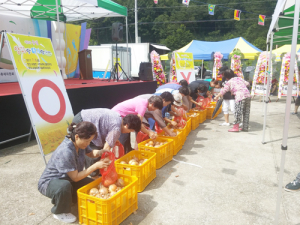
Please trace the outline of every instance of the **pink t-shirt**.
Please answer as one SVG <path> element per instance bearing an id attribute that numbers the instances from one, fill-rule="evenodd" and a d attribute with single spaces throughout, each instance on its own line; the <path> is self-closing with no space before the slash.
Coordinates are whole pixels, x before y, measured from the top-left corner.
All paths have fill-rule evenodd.
<path id="1" fill-rule="evenodd" d="M 148 101 L 147 99 L 133 98 L 135 99 L 130 99 L 122 102 L 113 107 L 111 110 L 117 112 L 123 117 L 124 117 L 129 114 L 139 115 L 143 117 L 147 109 L 148 105 Z"/>

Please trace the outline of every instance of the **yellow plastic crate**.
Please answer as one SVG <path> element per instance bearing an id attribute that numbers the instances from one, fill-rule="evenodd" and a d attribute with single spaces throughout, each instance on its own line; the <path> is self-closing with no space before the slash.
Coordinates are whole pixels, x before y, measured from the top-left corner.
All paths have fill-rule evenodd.
<path id="1" fill-rule="evenodd" d="M 192 128 L 192 118 L 188 118 L 187 123 L 187 133 L 189 134 L 191 132 Z"/>
<path id="2" fill-rule="evenodd" d="M 205 122 L 207 114 L 207 109 L 206 109 L 202 111 L 201 110 L 200 117 L 200 123 L 201 123 Z"/>
<path id="3" fill-rule="evenodd" d="M 200 115 L 201 114 L 197 113 L 198 115 L 195 117 L 190 117 L 191 121 L 191 129 L 194 130 L 199 126 L 199 121 Z M 186 113 L 190 116 L 192 113 L 193 115 L 193 112 L 191 113 Z"/>
<path id="4" fill-rule="evenodd" d="M 217 116 L 216 114 L 214 118 L 212 118 L 212 115 L 215 108 L 214 106 L 209 106 L 211 107 L 206 108 L 207 112 L 206 119 L 213 119 Z"/>
<path id="5" fill-rule="evenodd" d="M 122 174 L 130 176 L 134 176 L 138 178 L 138 183 L 137 190 L 138 192 L 142 192 L 145 188 L 156 176 L 156 153 L 148 151 L 141 151 L 133 150 L 125 155 L 119 159 L 115 161 L 115 164 L 116 170 L 118 174 Z M 124 161 L 129 162 L 133 157 L 134 156 L 135 156 L 140 159 L 142 158 L 148 160 L 142 164 L 143 165 L 138 166 L 126 164 L 120 164 L 121 161 Z"/>
<path id="6" fill-rule="evenodd" d="M 102 178 L 96 180 L 81 188 L 77 190 L 78 200 L 78 207 L 79 223 L 87 225 L 117 225 L 119 224 L 135 211 L 138 209 L 137 184 L 138 178 L 124 175 L 119 175 L 119 178 L 122 178 L 125 182 L 125 187 L 119 192 L 110 198 L 105 200 L 103 199 L 97 198 L 88 194 L 90 189 L 98 186 L 101 182 Z"/>
<path id="7" fill-rule="evenodd" d="M 181 130 L 177 129 L 174 129 L 175 132 L 179 131 L 179 134 L 178 135 L 174 137 L 166 136 L 161 136 L 163 137 L 174 140 L 173 147 L 174 145 L 173 150 L 173 155 L 176 155 L 182 148 L 184 144 L 185 140 L 184 134 Z M 163 131 L 161 134 L 158 135 L 164 135 Z"/>
<path id="8" fill-rule="evenodd" d="M 173 156 L 174 147 L 173 142 L 174 142 L 171 138 L 167 137 L 160 137 L 156 138 L 156 141 L 163 142 L 168 142 L 168 144 L 165 144 L 159 147 L 154 147 L 144 146 L 151 140 L 147 140 L 142 142 L 138 144 L 138 149 L 142 151 L 150 151 L 156 153 L 156 169 L 159 169 L 170 161 L 172 160 Z M 160 136 L 163 132 L 160 134 L 159 134 Z"/>

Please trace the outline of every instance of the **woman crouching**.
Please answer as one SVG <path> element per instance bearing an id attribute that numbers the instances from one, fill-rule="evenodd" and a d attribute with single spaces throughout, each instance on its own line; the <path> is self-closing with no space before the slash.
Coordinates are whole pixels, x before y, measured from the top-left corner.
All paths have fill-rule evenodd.
<path id="1" fill-rule="evenodd" d="M 71 223 L 76 221 L 76 217 L 70 213 L 72 202 L 77 203 L 77 190 L 91 182 L 93 179 L 86 177 L 95 170 L 105 168 L 109 166 L 109 160 L 107 159 L 98 161 L 87 169 L 83 170 L 85 163 L 85 155 L 94 158 L 100 157 L 105 150 L 93 150 L 89 147 L 90 143 L 97 135 L 96 127 L 91 122 L 81 122 L 77 124 L 73 123 L 68 127 L 69 134 L 53 153 L 38 183 L 38 190 L 44 195 L 52 199 L 53 208 L 51 210 L 54 218 L 67 223 Z"/>

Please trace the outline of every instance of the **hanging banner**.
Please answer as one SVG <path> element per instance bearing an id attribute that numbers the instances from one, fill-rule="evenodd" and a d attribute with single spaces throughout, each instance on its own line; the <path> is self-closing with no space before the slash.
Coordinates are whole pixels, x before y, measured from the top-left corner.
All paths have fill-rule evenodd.
<path id="1" fill-rule="evenodd" d="M 284 57 L 283 57 L 281 70 L 279 82 L 278 97 L 279 98 L 281 98 L 283 96 L 287 96 L 288 84 L 290 68 L 291 68 L 290 61 L 291 53 L 286 53 Z M 296 58 L 294 68 L 293 83 L 292 96 L 297 96 L 299 91 L 298 80 L 298 73 L 297 60 Z"/>
<path id="2" fill-rule="evenodd" d="M 221 81 L 222 79 L 222 75 L 219 75 L 219 70 L 222 66 L 222 60 L 223 56 L 220 52 L 216 52 L 214 55 L 214 59 L 213 74 L 213 78 L 215 78 L 217 80 Z"/>
<path id="3" fill-rule="evenodd" d="M 269 53 L 263 52 L 262 52 L 259 57 L 257 63 L 254 76 L 253 79 L 251 94 L 253 96 L 255 95 L 266 96 L 267 90 L 267 85 L 266 87 L 267 81 L 268 76 L 270 80 L 272 80 L 272 62 L 271 60 L 271 65 L 269 70 Z M 270 87 L 271 87 L 271 82 L 270 83 Z M 272 88 L 268 89 L 270 90 Z"/>
<path id="4" fill-rule="evenodd" d="M 195 81 L 195 76 L 194 65 L 193 54 L 191 53 L 175 52 L 175 63 L 176 71 L 177 81 L 184 79 L 189 83 L 193 81 Z"/>
<path id="5" fill-rule="evenodd" d="M 208 11 L 209 15 L 214 15 L 214 13 L 215 5 L 213 5 L 209 4 L 208 7 Z"/>
<path id="6" fill-rule="evenodd" d="M 6 33 L 6 39 L 15 70 L 31 121 L 42 155 L 45 155 L 55 150 L 62 141 L 67 133 L 68 124 L 70 124 L 73 118 L 73 114 L 71 106 L 57 62 L 54 50 L 50 39 L 46 38 L 10 33 Z"/>
<path id="7" fill-rule="evenodd" d="M 190 0 L 183 0 L 182 3 L 183 4 L 187 6 L 189 6 L 189 4 Z"/>
<path id="8" fill-rule="evenodd" d="M 260 25 L 264 26 L 265 22 L 265 17 L 267 16 L 263 15 L 259 15 L 259 18 L 258 25 Z"/>
<path id="9" fill-rule="evenodd" d="M 234 13 L 234 20 L 236 20 L 240 21 L 240 18 L 241 10 L 235 10 Z"/>
<path id="10" fill-rule="evenodd" d="M 156 81 L 157 81 L 157 86 L 160 86 L 166 83 L 164 70 L 162 64 L 160 60 L 160 57 L 158 53 L 154 50 L 150 53 L 150 55 L 152 66 L 153 80 Z"/>

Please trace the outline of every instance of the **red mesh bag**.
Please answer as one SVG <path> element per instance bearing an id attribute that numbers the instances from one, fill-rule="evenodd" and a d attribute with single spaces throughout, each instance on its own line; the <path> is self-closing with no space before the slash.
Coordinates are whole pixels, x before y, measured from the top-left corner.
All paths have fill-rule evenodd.
<path id="1" fill-rule="evenodd" d="M 196 102 L 201 103 L 202 103 L 201 107 L 197 106 L 196 108 L 201 108 L 199 109 L 203 110 L 208 107 L 209 107 L 210 101 L 210 99 L 208 98 L 204 98 L 203 96 L 199 96 L 196 101 Z"/>
<path id="2" fill-rule="evenodd" d="M 139 143 L 149 139 L 150 137 L 146 134 L 141 131 L 139 131 L 136 138 L 136 142 Z M 147 126 L 146 129 L 150 130 Z"/>
<path id="3" fill-rule="evenodd" d="M 155 122 L 155 130 L 158 134 L 162 132 L 163 131 L 161 127 L 159 126 L 157 122 Z"/>
<path id="4" fill-rule="evenodd" d="M 117 142 L 113 148 L 112 151 L 114 153 L 115 159 L 118 159 L 125 155 L 125 151 L 123 145 L 119 142 Z"/>
<path id="5" fill-rule="evenodd" d="M 177 127 L 181 128 L 185 127 L 186 123 L 186 120 L 182 117 L 175 116 L 174 119 L 174 120 L 177 124 Z"/>
<path id="6" fill-rule="evenodd" d="M 118 177 L 118 175 L 116 171 L 114 163 L 115 159 L 115 157 L 114 153 L 110 152 L 104 152 L 101 157 L 101 159 L 107 158 L 111 161 L 110 165 L 106 168 L 104 169 L 100 169 L 100 172 L 102 176 L 102 184 L 106 187 L 107 187 L 112 184 L 113 184 L 117 181 Z"/>

